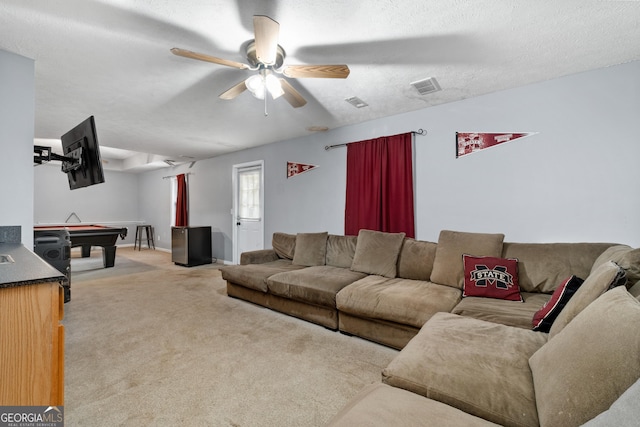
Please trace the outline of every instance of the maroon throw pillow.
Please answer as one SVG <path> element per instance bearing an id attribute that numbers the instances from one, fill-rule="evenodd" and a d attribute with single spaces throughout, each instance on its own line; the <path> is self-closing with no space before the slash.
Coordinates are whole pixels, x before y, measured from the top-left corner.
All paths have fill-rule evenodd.
<path id="1" fill-rule="evenodd" d="M 491 257 L 474 256 L 465 254 L 463 255 L 464 273 L 464 283 L 463 296 L 483 297 L 500 299 L 523 302 L 520 292 L 518 277 L 518 260 L 514 258 L 506 259 Z"/>
<path id="2" fill-rule="evenodd" d="M 552 295 L 551 299 L 544 304 L 542 308 L 535 313 L 532 322 L 534 331 L 546 332 L 548 333 L 554 321 L 564 307 L 582 284 L 584 280 L 573 275 L 568 278 L 559 286 L 556 289 Z"/>

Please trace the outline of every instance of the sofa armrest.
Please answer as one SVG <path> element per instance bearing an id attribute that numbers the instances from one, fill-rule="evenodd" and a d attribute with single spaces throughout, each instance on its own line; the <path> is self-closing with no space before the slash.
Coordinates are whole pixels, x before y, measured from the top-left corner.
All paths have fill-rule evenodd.
<path id="1" fill-rule="evenodd" d="M 255 264 L 259 264 L 278 260 L 279 258 L 275 251 L 272 249 L 266 249 L 262 250 L 258 250 L 246 252 L 242 252 L 240 259 L 240 265 Z"/>

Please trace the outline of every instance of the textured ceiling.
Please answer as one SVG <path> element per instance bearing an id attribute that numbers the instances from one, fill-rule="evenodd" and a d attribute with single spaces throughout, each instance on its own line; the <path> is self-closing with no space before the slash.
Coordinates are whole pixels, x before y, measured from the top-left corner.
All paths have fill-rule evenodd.
<path id="1" fill-rule="evenodd" d="M 101 146 L 142 152 L 126 163 L 129 153 L 115 150 L 113 157 L 123 170 L 141 170 L 155 161 L 170 158 L 185 162 L 190 157 L 200 159 L 263 144 L 307 135 L 311 126 L 335 128 L 566 75 L 640 59 L 640 1 L 538 0 L 411 0 L 237 1 L 211 0 L 1 0 L 0 5 L 0 49 L 35 59 L 36 75 L 35 138 L 55 139 L 90 115 L 95 115 Z M 268 117 L 264 116 L 264 104 L 245 92 L 232 101 L 219 100 L 218 95 L 249 76 L 252 72 L 175 56 L 168 49 L 177 47 L 245 63 L 242 45 L 253 38 L 252 15 L 267 15 L 280 23 L 279 43 L 287 53 L 285 64 L 348 64 L 352 72 L 347 79 L 288 79 L 307 100 L 307 105 L 294 110 L 283 98 L 268 103 Z M 434 76 L 443 90 L 422 96 L 409 83 Z M 358 110 L 344 100 L 355 95 L 369 105 Z"/>

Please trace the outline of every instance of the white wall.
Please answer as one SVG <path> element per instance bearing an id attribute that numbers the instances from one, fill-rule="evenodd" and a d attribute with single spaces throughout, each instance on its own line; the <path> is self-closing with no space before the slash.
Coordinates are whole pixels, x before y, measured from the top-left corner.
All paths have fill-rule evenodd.
<path id="1" fill-rule="evenodd" d="M 78 189 L 70 190 L 67 177 L 61 170 L 60 161 L 33 167 L 34 186 L 34 205 L 33 216 L 35 224 L 62 224 L 69 218 L 70 223 L 78 222 L 78 218 L 70 214 L 75 213 L 81 222 L 115 226 L 128 228 L 128 234 L 125 240 L 119 238 L 117 244 L 133 244 L 135 236 L 135 225 L 143 220 L 139 213 L 139 202 L 138 175 L 129 173 L 104 170 L 105 179 L 104 183 Z"/>
<path id="2" fill-rule="evenodd" d="M 161 178 L 173 174 L 170 169 L 156 170 L 158 171 L 147 172 L 139 175 L 138 192 L 138 198 L 139 214 L 141 218 L 144 218 L 144 222 L 154 226 L 156 247 L 171 249 L 171 236 L 170 232 L 171 216 L 171 180 Z M 204 192 L 202 197 L 207 197 Z"/>
<path id="3" fill-rule="evenodd" d="M 398 116 L 384 122 L 398 131 L 404 126 L 423 127 L 429 131 L 428 137 L 419 137 L 416 150 L 417 236 L 422 239 L 436 240 L 440 229 L 504 232 L 508 241 L 614 241 L 640 246 L 640 193 L 637 189 L 640 173 L 637 162 L 640 157 L 640 60 L 632 63 L 584 73 Z M 540 134 L 457 159 L 454 155 L 454 131 L 516 132 L 531 131 Z"/>
<path id="4" fill-rule="evenodd" d="M 34 60 L 0 50 L 0 150 L 2 162 L 0 169 L 0 226 L 21 226 L 22 242 L 27 248 L 33 248 L 33 175 L 31 170 L 33 161 L 34 111 L 35 100 L 34 71 Z"/>
<path id="5" fill-rule="evenodd" d="M 107 183 L 69 192 L 63 173 L 48 166 L 35 168 L 35 222 L 63 222 L 71 212 L 76 212 L 84 222 L 139 221 L 155 225 L 157 247 L 170 249 L 171 181 L 162 177 L 190 171 L 190 224 L 196 226 L 208 225 L 213 227 L 213 255 L 222 260 L 232 260 L 232 165 L 250 161 L 265 160 L 265 243 L 268 248 L 274 231 L 295 232 L 326 230 L 338 234 L 343 233 L 346 148 L 324 151 L 325 146 L 405 132 L 422 128 L 428 131 L 428 136 L 417 136 L 415 145 L 416 225 L 417 239 L 436 241 L 441 229 L 505 233 L 507 241 L 538 242 L 569 241 L 608 241 L 640 246 L 640 169 L 637 165 L 640 154 L 640 61 L 629 63 L 408 113 L 234 153 L 198 162 L 191 170 L 184 166 L 136 175 L 107 171 Z M 534 136 L 455 159 L 455 131 L 502 132 L 540 132 Z M 286 161 L 316 164 L 318 168 L 290 179 L 286 178 Z M 29 145 L 28 162 L 31 167 L 31 149 Z"/>
<path id="6" fill-rule="evenodd" d="M 273 144 L 198 162 L 191 170 L 191 225 L 212 225 L 214 232 L 214 256 L 226 260 L 232 260 L 231 176 L 233 164 L 263 159 L 265 163 L 265 243 L 269 247 L 273 231 L 296 232 L 326 230 L 332 233 L 343 233 L 346 150 L 342 148 L 325 151 L 323 146 L 401 133 L 422 128 L 428 131 L 428 136 L 417 136 L 415 147 L 416 205 L 416 231 L 418 239 L 436 241 L 441 229 L 505 233 L 507 241 L 536 242 L 572 241 L 608 241 L 640 246 L 640 167 L 640 61 L 624 64 L 412 112 L 293 140 Z M 144 174 L 140 182 L 141 199 L 154 201 L 140 206 L 141 215 L 155 221 L 164 238 L 169 232 L 169 183 L 160 177 L 169 173 L 165 170 Z M 502 132 L 540 132 L 533 136 L 459 158 L 455 157 L 455 131 Z M 286 161 L 316 164 L 319 168 L 286 180 Z M 186 167 L 177 167 L 170 174 L 186 172 Z"/>

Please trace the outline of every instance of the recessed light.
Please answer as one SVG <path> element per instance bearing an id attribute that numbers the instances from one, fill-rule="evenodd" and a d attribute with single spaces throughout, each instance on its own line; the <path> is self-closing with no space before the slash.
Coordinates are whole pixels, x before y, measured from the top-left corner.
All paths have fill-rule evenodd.
<path id="1" fill-rule="evenodd" d="M 344 100 L 351 104 L 357 108 L 362 108 L 368 106 L 368 104 L 359 98 L 355 96 L 352 96 L 354 97 L 347 98 Z"/>

